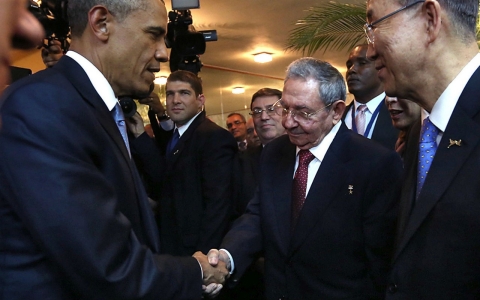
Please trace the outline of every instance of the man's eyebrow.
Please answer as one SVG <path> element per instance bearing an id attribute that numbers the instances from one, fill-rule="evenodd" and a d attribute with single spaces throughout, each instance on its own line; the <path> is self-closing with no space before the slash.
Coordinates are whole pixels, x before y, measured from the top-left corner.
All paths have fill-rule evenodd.
<path id="1" fill-rule="evenodd" d="M 145 31 L 155 32 L 161 35 L 166 34 L 166 29 L 164 27 L 160 26 L 148 26 Z"/>
<path id="2" fill-rule="evenodd" d="M 366 13 L 366 19 L 369 20 L 372 18 L 373 13 L 371 9 L 368 9 Z"/>

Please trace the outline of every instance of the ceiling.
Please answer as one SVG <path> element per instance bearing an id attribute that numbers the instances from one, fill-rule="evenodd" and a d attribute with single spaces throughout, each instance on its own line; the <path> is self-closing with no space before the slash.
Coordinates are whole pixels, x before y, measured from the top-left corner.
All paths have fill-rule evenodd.
<path id="1" fill-rule="evenodd" d="M 287 66 L 294 60 L 303 56 L 301 52 L 285 52 L 284 50 L 289 33 L 294 27 L 297 20 L 301 19 L 307 14 L 306 10 L 312 6 L 328 2 L 330 0 L 276 0 L 272 1 L 250 0 L 239 1 L 233 0 L 200 0 L 200 8 L 191 10 L 194 27 L 198 30 L 216 30 L 218 35 L 218 41 L 212 42 L 207 42 L 206 52 L 200 58 L 204 66 L 199 74 L 204 84 L 204 93 L 206 97 L 206 112 L 220 125 L 224 125 L 225 115 L 233 111 L 241 111 L 246 114 L 245 108 L 249 107 L 252 94 L 262 87 L 282 88 L 282 79 Z M 15 51 L 13 55 L 13 65 L 32 69 L 35 72 L 44 68 L 38 50 L 29 51 Z M 327 61 L 339 69 L 342 74 L 346 72 L 345 63 L 349 51 L 345 51 L 326 52 L 320 51 L 313 56 Z M 254 62 L 252 55 L 259 52 L 268 52 L 273 53 L 273 61 L 262 64 Z M 231 89 L 237 86 L 245 87 L 245 94 L 235 95 L 231 93 Z M 169 68 L 168 64 L 162 64 L 161 75 L 168 76 Z M 341 0 L 340 3 L 360 3 L 361 0 Z M 166 0 L 167 10 L 171 7 L 171 2 Z"/>

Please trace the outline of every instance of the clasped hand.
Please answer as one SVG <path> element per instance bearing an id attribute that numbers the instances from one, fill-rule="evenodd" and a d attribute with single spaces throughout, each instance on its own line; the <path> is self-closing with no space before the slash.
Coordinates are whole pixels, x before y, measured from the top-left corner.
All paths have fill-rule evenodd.
<path id="1" fill-rule="evenodd" d="M 216 297 L 219 293 L 222 288 L 225 281 L 229 276 L 230 263 L 226 254 L 227 260 L 223 259 L 224 258 L 222 254 L 219 254 L 218 250 L 213 249 L 209 251 L 208 258 L 202 252 L 198 251 L 192 255 L 197 259 L 201 266 L 203 271 L 203 284 L 204 293 L 211 297 Z"/>

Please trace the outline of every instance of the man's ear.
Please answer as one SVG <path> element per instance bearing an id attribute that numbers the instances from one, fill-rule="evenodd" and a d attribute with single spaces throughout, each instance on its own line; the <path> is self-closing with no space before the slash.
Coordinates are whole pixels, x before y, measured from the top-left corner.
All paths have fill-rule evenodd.
<path id="1" fill-rule="evenodd" d="M 205 98 L 204 94 L 200 94 L 197 98 L 197 102 L 198 100 L 201 104 L 202 107 L 205 103 Z"/>
<path id="2" fill-rule="evenodd" d="M 427 22 L 426 26 L 426 30 L 428 35 L 428 41 L 431 43 L 436 40 L 439 34 L 440 30 L 442 26 L 442 17 L 440 4 L 436 1 L 426 1 L 423 5 L 425 9 L 421 11 L 425 17 Z"/>
<path id="3" fill-rule="evenodd" d="M 332 104 L 332 108 L 331 108 L 333 115 L 333 123 L 334 125 L 338 123 L 342 118 L 346 107 L 345 101 L 341 100 L 337 100 Z"/>
<path id="4" fill-rule="evenodd" d="M 93 34 L 99 39 L 103 41 L 107 41 L 109 36 L 111 23 L 113 17 L 105 6 L 98 5 L 91 8 L 88 14 L 88 25 L 91 29 Z"/>

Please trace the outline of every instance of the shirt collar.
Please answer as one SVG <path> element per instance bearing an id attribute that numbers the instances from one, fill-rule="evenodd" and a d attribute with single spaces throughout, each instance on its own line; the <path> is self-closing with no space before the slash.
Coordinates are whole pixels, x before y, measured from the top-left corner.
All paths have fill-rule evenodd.
<path id="1" fill-rule="evenodd" d="M 309 149 L 308 149 L 315 157 L 317 159 L 321 162 L 323 160 L 326 153 L 329 148 L 339 129 L 341 125 L 342 121 L 339 121 L 330 131 L 323 139 L 320 143 L 320 144 Z M 300 150 L 297 146 L 296 151 L 297 156 Z"/>
<path id="2" fill-rule="evenodd" d="M 446 128 L 458 100 L 468 82 L 473 74 L 480 66 L 480 54 L 476 54 L 472 59 L 460 72 L 450 84 L 446 88 L 434 105 L 430 113 L 430 120 L 440 131 L 444 132 Z M 422 121 L 427 116 L 426 111 L 422 112 Z"/>
<path id="3" fill-rule="evenodd" d="M 81 55 L 76 52 L 70 50 L 65 54 L 77 62 L 85 72 L 90 80 L 94 88 L 106 105 L 109 110 L 112 111 L 118 101 L 110 84 L 104 76 L 91 62 Z"/>
<path id="4" fill-rule="evenodd" d="M 368 110 L 371 113 L 373 113 L 381 102 L 384 100 L 386 95 L 385 92 L 382 92 L 382 93 L 372 99 L 366 103 Z M 357 102 L 359 101 L 354 100 L 355 111 L 357 111 L 358 106 L 362 105 L 364 103 Z"/>
<path id="5" fill-rule="evenodd" d="M 178 130 L 179 136 L 182 136 L 187 129 L 188 129 L 190 125 L 193 121 L 202 111 L 200 111 L 185 124 L 179 127 L 175 124 L 175 128 Z"/>

